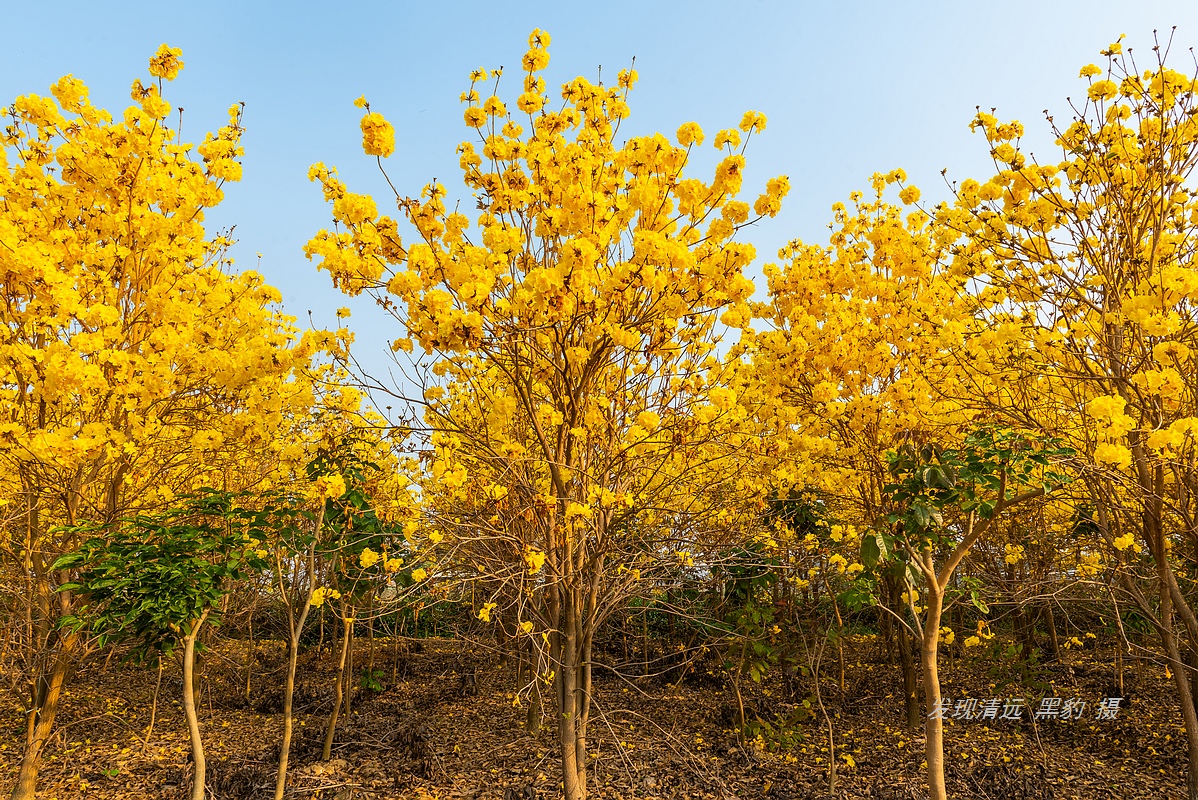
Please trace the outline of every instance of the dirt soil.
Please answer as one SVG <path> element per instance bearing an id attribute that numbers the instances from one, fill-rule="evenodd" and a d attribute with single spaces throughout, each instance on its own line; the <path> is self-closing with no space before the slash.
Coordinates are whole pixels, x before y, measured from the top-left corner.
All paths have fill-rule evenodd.
<path id="1" fill-rule="evenodd" d="M 761 739 L 741 745 L 734 734 L 735 696 L 719 671 L 701 666 L 686 674 L 628 680 L 597 669 L 591 730 L 589 787 L 594 798 L 866 798 L 914 800 L 922 797 L 922 738 L 904 729 L 900 671 L 880 658 L 874 641 L 857 641 L 846 654 L 845 692 L 840 692 L 834 663 L 821 683 L 820 698 L 832 718 L 838 767 L 836 788 L 828 791 L 828 730 L 817 708 L 805 715 L 801 700 L 812 698 L 810 680 L 787 686 L 779 676 L 744 688 L 746 707 L 770 723 L 791 715 L 790 731 L 765 729 Z M 537 736 L 522 730 L 527 709 L 514 704 L 515 673 L 490 654 L 454 640 L 429 639 L 412 642 L 375 641 L 375 688 L 358 690 L 327 763 L 319 759 L 336 663 L 329 650 L 308 652 L 301 660 L 288 796 L 301 800 L 384 800 L 388 798 L 499 800 L 557 799 L 561 787 L 550 715 Z M 1061 697 L 1080 697 L 1088 702 L 1081 720 L 968 721 L 946 722 L 946 760 L 950 797 L 1019 800 L 1184 797 L 1185 738 L 1172 687 L 1161 666 L 1144 664 L 1126 668 L 1122 709 L 1114 721 L 1094 719 L 1095 706 L 1117 686 L 1113 654 L 1074 650 L 1035 675 Z M 158 672 L 95 658 L 82 665 L 67 694 L 42 776 L 40 797 L 50 800 L 185 799 L 191 777 L 178 666 L 165 666 L 152 736 L 145 746 Z M 281 729 L 281 686 L 285 655 L 282 644 L 231 641 L 206 654 L 201 691 L 203 732 L 208 755 L 210 796 L 216 800 L 270 797 Z M 985 659 L 963 658 L 942 668 L 945 698 L 1013 697 L 1026 690 L 1002 685 L 1003 673 Z M 12 786 L 22 745 L 23 719 L 11 694 L 0 699 L 0 792 Z M 359 642 L 355 670 L 368 664 L 368 645 Z"/>

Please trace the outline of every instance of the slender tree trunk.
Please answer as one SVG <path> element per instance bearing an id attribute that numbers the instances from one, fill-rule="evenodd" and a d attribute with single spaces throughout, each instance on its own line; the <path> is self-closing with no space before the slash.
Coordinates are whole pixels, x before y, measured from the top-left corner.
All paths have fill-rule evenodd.
<path id="1" fill-rule="evenodd" d="M 194 624 L 184 639 L 183 674 L 183 705 L 187 721 L 194 766 L 194 773 L 191 800 L 205 800 L 206 761 L 200 731 L 194 693 L 195 651 L 196 640 L 201 628 L 209 613 L 206 609 L 202 616 Z"/>
<path id="2" fill-rule="evenodd" d="M 913 652 L 913 639 L 905 625 L 895 624 L 901 663 L 907 728 L 913 732 L 920 727 L 920 710 L 918 696 L 918 683 L 917 672 Z"/>
<path id="3" fill-rule="evenodd" d="M 289 640 L 288 669 L 284 687 L 283 708 L 283 733 L 280 754 L 280 759 L 277 772 L 274 800 L 282 800 L 284 794 L 289 760 L 289 753 L 293 732 L 293 700 L 298 657 L 298 651 L 300 636 L 310 608 L 311 596 L 311 587 L 309 587 L 308 597 L 296 624 L 293 625 Z"/>
<path id="4" fill-rule="evenodd" d="M 284 688 L 283 705 L 283 732 L 274 798 L 276 800 L 282 800 L 285 790 L 290 748 L 293 730 L 293 701 L 299 640 L 298 633 L 294 631 L 289 639 L 288 669 Z"/>
<path id="5" fill-rule="evenodd" d="M 587 689 L 582 661 L 585 657 L 580 629 L 582 625 L 581 608 L 569 590 L 564 590 L 559 600 L 561 630 L 551 637 L 550 663 L 555 667 L 554 682 L 558 714 L 558 733 L 562 764 L 564 800 L 587 800 L 586 775 L 585 696 Z"/>
<path id="6" fill-rule="evenodd" d="M 578 667 L 575 655 L 570 653 L 569 642 L 562 652 L 559 697 L 561 705 L 558 724 L 559 738 L 562 760 L 565 800 L 586 800 L 585 739 L 580 735 L 579 726 L 580 710 L 578 700 Z M 580 750 L 584 755 L 583 760 L 579 758 Z"/>
<path id="7" fill-rule="evenodd" d="M 947 800 L 944 772 L 943 721 L 940 707 L 941 695 L 938 674 L 937 649 L 943 601 L 943 593 L 938 586 L 927 586 L 927 614 L 924 626 L 922 653 L 922 662 L 927 715 L 925 721 L 927 777 L 930 800 Z"/>
<path id="8" fill-rule="evenodd" d="M 838 779 L 834 730 L 832 719 L 822 701 L 822 694 L 820 688 L 819 660 L 818 656 L 813 669 L 813 685 L 820 711 L 824 719 L 827 736 L 829 757 L 828 764 L 828 794 L 836 793 Z M 820 649 L 822 656 L 823 644 Z"/>
<path id="9" fill-rule="evenodd" d="M 372 594 L 371 598 L 368 619 L 368 639 L 369 643 L 367 671 L 373 677 L 375 662 L 375 638 L 374 615 L 374 599 Z"/>
<path id="10" fill-rule="evenodd" d="M 1045 606 L 1046 618 L 1046 622 L 1048 629 L 1051 652 L 1052 657 L 1054 661 L 1060 661 L 1060 648 L 1058 635 L 1055 623 L 1055 616 L 1050 602 Z"/>
<path id="11" fill-rule="evenodd" d="M 740 680 L 743 673 L 748 646 L 748 640 L 743 639 L 739 662 L 733 677 L 733 686 L 737 702 L 737 716 L 736 720 L 738 744 L 743 747 L 745 743 L 746 726 L 747 722 L 742 694 L 740 686 Z"/>
<path id="12" fill-rule="evenodd" d="M 1198 800 L 1198 710 L 1192 690 L 1192 684 L 1179 646 L 1173 619 L 1173 605 L 1168 587 L 1163 582 L 1159 583 L 1161 636 L 1180 701 L 1183 721 L 1187 737 L 1187 800 Z"/>
<path id="13" fill-rule="evenodd" d="M 156 713 L 162 679 L 163 665 L 161 658 L 159 658 L 157 670 L 157 678 L 152 703 L 151 712 L 151 716 L 142 750 L 143 755 L 148 751 L 148 747 L 151 740 L 156 717 Z"/>
<path id="14" fill-rule="evenodd" d="M 333 707 L 329 718 L 322 749 L 322 760 L 327 761 L 331 758 L 331 749 L 341 706 L 351 628 L 353 623 L 352 618 L 343 613 L 343 633 Z"/>
<path id="15" fill-rule="evenodd" d="M 893 639 L 893 625 L 890 614 L 883 611 L 880 615 L 881 642 L 882 654 L 885 660 L 888 664 L 892 664 L 894 655 L 893 650 L 894 646 Z M 885 592 L 881 601 L 889 607 L 890 603 L 888 592 Z"/>
<path id="16" fill-rule="evenodd" d="M 12 800 L 35 800 L 36 786 L 43 753 L 51 735 L 62 692 L 73 657 L 78 635 L 71 632 L 58 644 L 58 651 L 49 669 L 36 680 L 27 727 L 26 745 L 17 780 L 11 795 Z"/>
<path id="17" fill-rule="evenodd" d="M 646 602 L 643 620 L 643 626 L 642 631 L 643 637 L 643 675 L 647 677 L 649 675 L 650 665 L 649 635 L 648 612 L 648 603 Z"/>
<path id="18" fill-rule="evenodd" d="M 349 621 L 348 626 L 349 637 L 347 644 L 347 650 L 345 658 L 346 666 L 344 673 L 344 696 L 345 714 L 348 718 L 352 711 L 353 683 L 352 676 L 354 672 L 354 647 L 355 643 L 354 630 L 354 623 Z"/>
<path id="19" fill-rule="evenodd" d="M 525 723 L 525 731 L 531 734 L 535 734 L 540 731 L 542 710 L 541 685 L 540 676 L 541 672 L 540 653 L 535 643 L 529 636 L 529 648 L 527 664 L 527 680 L 531 687 L 529 694 L 529 703 Z M 523 657 L 520 661 L 523 665 Z"/>
<path id="20" fill-rule="evenodd" d="M 828 592 L 830 601 L 834 610 L 837 623 L 836 634 L 837 653 L 838 663 L 838 685 L 842 698 L 846 690 L 846 669 L 843 642 L 843 636 L 844 632 L 842 615 L 841 615 L 836 597 L 829 585 Z"/>
<path id="21" fill-rule="evenodd" d="M 300 638 L 311 609 L 312 594 L 315 587 L 315 561 L 316 545 L 315 540 L 309 547 L 305 560 L 307 585 L 303 607 L 298 616 L 294 615 L 292 601 L 284 584 L 284 575 L 281 557 L 276 563 L 280 593 L 286 602 L 289 620 L 288 667 L 283 699 L 283 733 L 275 786 L 274 800 L 282 800 L 285 791 L 291 741 L 293 732 L 293 700 Z M 318 513 L 314 535 L 319 539 L 324 517 L 324 504 Z M 298 581 L 298 564 L 294 570 L 293 587 Z"/>
<path id="22" fill-rule="evenodd" d="M 248 707 L 251 696 L 252 690 L 252 678 L 256 652 L 253 629 L 253 608 L 251 608 L 248 625 L 249 641 L 249 646 L 247 651 L 246 666 L 246 677 L 244 695 L 245 701 Z"/>

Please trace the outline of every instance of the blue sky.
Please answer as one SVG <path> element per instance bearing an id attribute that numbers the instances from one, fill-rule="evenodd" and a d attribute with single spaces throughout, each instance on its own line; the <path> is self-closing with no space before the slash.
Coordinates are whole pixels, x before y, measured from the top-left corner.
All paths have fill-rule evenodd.
<path id="1" fill-rule="evenodd" d="M 167 100 L 184 108 L 184 140 L 195 141 L 222 124 L 229 104 L 246 102 L 244 179 L 208 219 L 211 228 L 236 225 L 238 267 L 259 269 L 282 292 L 287 313 L 333 326 L 336 307 L 351 305 L 359 358 L 376 373 L 385 370 L 387 339 L 399 332 L 364 302 L 347 302 L 301 253 L 306 239 L 330 221 L 318 187 L 306 181 L 307 167 L 318 160 L 336 167 L 353 190 L 375 193 L 386 208 L 387 189 L 372 160 L 361 153 L 355 98 L 362 94 L 397 127 L 398 150 L 387 166 L 402 190 L 412 195 L 434 177 L 463 199 L 454 149 L 466 136 L 459 97 L 472 67 L 509 65 L 508 92 L 518 89 L 517 66 L 533 27 L 552 34 L 550 85 L 583 74 L 593 78 L 600 64 L 608 81 L 635 56 L 640 82 L 631 97 L 632 116 L 621 130 L 633 136 L 658 130 L 671 135 L 683 121 L 697 121 L 709 132 L 736 125 L 749 108 L 768 115 L 768 130 L 750 144 L 745 195 L 750 202 L 770 175 L 789 174 L 793 187 L 781 214 L 748 233 L 764 264 L 788 239 L 823 240 L 833 203 L 866 186 L 871 173 L 902 167 L 930 200 L 943 195 L 942 168 L 953 178 L 989 176 L 985 142 L 967 129 L 976 105 L 1025 122 L 1027 149 L 1047 155 L 1051 150 L 1042 108 L 1068 118 L 1066 97 L 1084 94 L 1077 70 L 1119 35 L 1148 62 L 1154 28 L 1166 39 L 1176 24 L 1173 64 L 1186 72 L 1193 68 L 1191 46 L 1198 46 L 1198 3 L 1191 0 L 1120 2 L 822 2 L 564 2 L 347 2 L 335 3 L 54 3 L 54 15 L 6 13 L 6 50 L 0 58 L 0 98 L 43 92 L 62 74 L 72 73 L 90 86 L 94 103 L 117 111 L 129 103 L 128 88 L 163 41 L 182 49 L 187 68 L 168 89 Z M 696 174 L 705 178 L 717 155 L 709 146 Z"/>

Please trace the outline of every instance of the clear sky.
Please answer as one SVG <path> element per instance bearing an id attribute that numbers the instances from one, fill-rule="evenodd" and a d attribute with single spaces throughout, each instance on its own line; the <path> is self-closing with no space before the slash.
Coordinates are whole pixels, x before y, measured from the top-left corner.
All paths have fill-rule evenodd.
<path id="1" fill-rule="evenodd" d="M 452 198 L 469 198 L 458 178 L 455 146 L 467 136 L 459 96 L 473 67 L 509 66 L 505 82 L 513 102 L 528 33 L 537 26 L 552 34 L 550 85 L 601 69 L 608 82 L 635 57 L 640 78 L 622 134 L 673 133 L 682 122 L 695 120 L 709 133 L 736 125 L 746 109 L 767 114 L 768 130 L 749 145 L 745 195 L 750 202 L 771 175 L 789 174 L 793 187 L 780 215 L 748 232 L 763 264 L 789 239 L 823 240 L 832 204 L 867 186 L 870 173 L 902 167 L 928 200 L 944 195 L 942 168 L 953 178 L 988 177 L 991 167 L 983 140 L 967 128 L 976 106 L 1025 122 L 1027 148 L 1045 155 L 1051 151 L 1042 109 L 1068 119 L 1067 97 L 1085 93 L 1077 71 L 1120 34 L 1144 64 L 1151 60 L 1154 28 L 1165 41 L 1176 25 L 1172 64 L 1188 72 L 1198 43 L 1198 4 L 1195 0 L 926 2 L 636 0 L 632 2 L 281 2 L 59 2 L 49 16 L 5 2 L 6 42 L 0 61 L 0 99 L 47 90 L 57 78 L 70 72 L 90 85 L 93 102 L 118 113 L 129 103 L 128 88 L 161 42 L 182 48 L 186 68 L 166 93 L 173 105 L 185 107 L 183 139 L 196 142 L 222 124 L 229 104 L 246 102 L 244 176 L 209 219 L 210 228 L 236 225 L 238 267 L 259 269 L 282 292 L 287 312 L 331 327 L 337 306 L 351 305 L 359 358 L 376 372 L 385 369 L 387 339 L 399 333 L 365 302 L 347 302 L 301 253 L 304 242 L 331 219 L 317 186 L 306 181 L 307 168 L 318 160 L 336 167 L 353 190 L 375 193 L 385 209 L 387 189 L 372 160 L 361 153 L 356 98 L 362 94 L 397 127 L 397 151 L 387 166 L 403 192 L 414 194 L 433 177 L 448 185 Z M 697 175 L 708 178 L 716 153 L 708 146 Z"/>

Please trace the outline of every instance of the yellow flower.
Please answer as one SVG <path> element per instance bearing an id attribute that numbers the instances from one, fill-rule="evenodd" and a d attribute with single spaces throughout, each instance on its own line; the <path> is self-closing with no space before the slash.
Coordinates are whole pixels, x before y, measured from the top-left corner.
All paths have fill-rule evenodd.
<path id="1" fill-rule="evenodd" d="M 1125 469 L 1131 465 L 1132 457 L 1131 451 L 1127 447 L 1110 443 L 1103 443 L 1096 446 L 1094 456 L 1096 461 L 1101 464 L 1107 464 Z"/>
<path id="2" fill-rule="evenodd" d="M 402 558 L 388 558 L 384 565 L 386 572 L 393 573 L 401 569 L 404 563 Z"/>
<path id="3" fill-rule="evenodd" d="M 647 431 L 654 431 L 660 424 L 660 419 L 659 415 L 651 411 L 645 411 L 638 414 L 636 421 L 637 425 L 643 428 Z"/>
<path id="4" fill-rule="evenodd" d="M 380 555 L 368 547 L 362 550 L 358 560 L 361 567 L 365 569 L 368 569 L 380 560 Z"/>
<path id="5" fill-rule="evenodd" d="M 491 622 L 491 613 L 497 606 L 497 604 L 493 602 L 487 602 L 479 609 L 477 615 L 480 620 L 484 622 Z"/>
<path id="6" fill-rule="evenodd" d="M 464 113 L 464 118 L 467 125 L 472 128 L 480 128 L 486 122 L 486 114 L 480 107 L 473 106 L 466 109 Z"/>
<path id="7" fill-rule="evenodd" d="M 704 135 L 700 126 L 694 122 L 688 122 L 680 126 L 676 133 L 676 138 L 679 144 L 684 147 L 689 147 L 692 145 L 701 145 L 704 139 Z"/>
<path id="8" fill-rule="evenodd" d="M 534 47 L 526 52 L 522 60 L 522 65 L 526 71 L 531 73 L 543 70 L 547 67 L 550 60 L 548 52 L 544 48 Z"/>
<path id="9" fill-rule="evenodd" d="M 722 386 L 715 386 L 710 389 L 708 394 L 712 404 L 718 409 L 726 411 L 730 409 L 736 401 L 736 394 L 732 389 Z"/>
<path id="10" fill-rule="evenodd" d="M 369 155 L 383 157 L 389 157 L 395 150 L 395 134 L 393 126 L 378 112 L 370 112 L 362 117 L 360 125 L 363 136 L 363 150 Z"/>
<path id="11" fill-rule="evenodd" d="M 1113 540 L 1113 544 L 1115 548 L 1121 551 L 1130 548 L 1135 542 L 1135 535 L 1129 532 L 1124 535 Z"/>
<path id="12" fill-rule="evenodd" d="M 725 129 L 720 131 L 716 136 L 713 143 L 716 149 L 721 149 L 727 146 L 734 148 L 739 146 L 741 141 L 740 134 L 736 129 Z"/>
<path id="13" fill-rule="evenodd" d="M 1116 96 L 1117 92 L 1117 86 L 1112 80 L 1106 79 L 1091 84 L 1088 90 L 1087 94 L 1090 100 L 1097 101 L 1110 99 Z"/>
<path id="14" fill-rule="evenodd" d="M 427 576 L 427 573 L 425 569 L 421 568 L 417 568 L 411 572 L 412 579 L 416 582 L 424 581 Z"/>
<path id="15" fill-rule="evenodd" d="M 973 647 L 977 646 L 981 644 L 981 639 L 975 635 L 971 635 L 964 641 L 965 647 Z"/>
<path id="16" fill-rule="evenodd" d="M 149 71 L 151 75 L 170 81 L 174 79 L 185 64 L 180 58 L 182 51 L 178 48 L 172 48 L 164 43 L 159 48 L 150 62 Z"/>
<path id="17" fill-rule="evenodd" d="M 492 95 L 483 103 L 482 109 L 485 114 L 489 116 L 502 116 L 506 115 L 506 107 L 499 97 Z"/>
<path id="18" fill-rule="evenodd" d="M 751 131 L 758 132 L 764 131 L 766 126 L 766 116 L 760 112 L 748 111 L 743 116 L 742 120 L 739 126 L 740 130 L 747 133 Z"/>
<path id="19" fill-rule="evenodd" d="M 346 493 L 346 485 L 342 476 L 335 474 L 329 474 L 316 477 L 314 484 L 314 490 L 317 496 L 321 499 L 334 499 L 339 498 Z"/>
<path id="20" fill-rule="evenodd" d="M 328 589 L 324 587 L 318 587 L 312 592 L 310 604 L 313 607 L 321 607 L 327 599 L 340 599 L 341 593 L 335 589 Z"/>
<path id="21" fill-rule="evenodd" d="M 529 575 L 535 574 L 541 570 L 546 560 L 546 554 L 538 550 L 532 548 L 526 547 L 523 556 Z"/>

